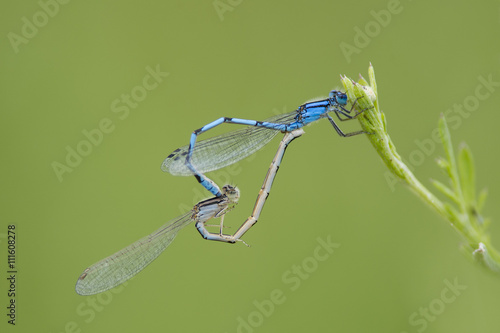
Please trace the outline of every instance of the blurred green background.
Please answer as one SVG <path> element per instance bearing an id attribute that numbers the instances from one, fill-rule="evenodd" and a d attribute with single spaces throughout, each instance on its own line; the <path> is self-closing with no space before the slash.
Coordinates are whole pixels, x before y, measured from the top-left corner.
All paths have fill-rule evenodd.
<path id="1" fill-rule="evenodd" d="M 339 73 L 356 79 L 359 72 L 366 76 L 369 61 L 375 66 L 381 106 L 387 117 L 389 132 L 402 157 L 410 161 L 418 178 L 427 186 L 429 177 L 444 180 L 434 161 L 442 152 L 439 146 L 428 143 L 440 114 L 474 100 L 476 92 L 490 95 L 467 107 L 471 110 L 451 132 L 456 146 L 466 140 L 475 155 L 479 187 L 488 187 L 490 194 L 485 212 L 493 221 L 490 229 L 494 245 L 500 248 L 500 177 L 498 173 L 500 78 L 500 3 L 496 1 L 471 2 L 373 1 L 358 2 L 302 1 L 174 1 L 116 2 L 45 0 L 1 3 L 0 122 L 2 149 L 0 207 L 2 330 L 13 327 L 7 323 L 6 242 L 7 225 L 17 225 L 17 319 L 15 328 L 20 332 L 301 332 L 306 331 L 371 332 L 499 332 L 500 279 L 472 264 L 458 250 L 462 240 L 453 230 L 403 186 L 386 182 L 386 169 L 365 137 L 339 138 L 326 120 L 305 129 L 306 134 L 290 146 L 260 221 L 244 238 L 252 247 L 203 241 L 193 226 L 186 227 L 163 255 L 124 287 L 96 296 L 82 297 L 73 291 L 76 280 L 84 268 L 147 234 L 208 195 L 192 177 L 175 177 L 161 172 L 160 163 L 174 149 L 188 143 L 191 131 L 223 115 L 261 120 L 275 114 L 294 110 L 303 102 L 340 87 Z M 234 166 L 210 174 L 221 185 L 228 182 L 238 185 L 243 194 L 238 207 L 225 218 L 234 231 L 249 214 L 279 140 L 275 140 L 254 156 Z M 66 165 L 68 149 L 79 149 L 87 154 L 57 175 L 53 165 Z M 340 245 L 331 253 L 317 249 L 320 238 Z M 340 124 L 346 131 L 359 129 L 357 122 Z M 155 80 L 143 78 L 154 70 L 161 72 Z M 494 82 L 488 91 L 479 78 Z M 226 125 L 212 134 L 237 128 Z M 84 133 L 95 133 L 92 145 Z"/>

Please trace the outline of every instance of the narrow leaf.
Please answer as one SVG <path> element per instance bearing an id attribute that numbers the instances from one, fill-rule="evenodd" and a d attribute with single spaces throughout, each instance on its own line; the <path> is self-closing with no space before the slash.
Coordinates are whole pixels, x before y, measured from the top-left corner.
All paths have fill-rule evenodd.
<path id="1" fill-rule="evenodd" d="M 440 182 L 436 180 L 431 179 L 431 183 L 440 191 L 446 196 L 453 201 L 458 204 L 460 202 L 459 201 L 454 192 L 448 187 Z"/>
<path id="2" fill-rule="evenodd" d="M 452 224 L 454 226 L 458 229 L 461 230 L 463 229 L 463 225 L 459 222 L 461 221 L 459 211 L 455 209 L 452 205 L 444 201 L 443 205 L 449 216 L 449 220 Z"/>
<path id="3" fill-rule="evenodd" d="M 444 114 L 441 114 L 439 121 L 439 129 L 444 150 L 447 158 L 447 162 L 449 163 L 449 168 L 448 172 L 454 187 L 455 193 L 461 191 L 460 182 L 458 177 L 458 173 L 455 159 L 453 149 L 450 133 L 447 124 Z"/>
<path id="4" fill-rule="evenodd" d="M 439 158 L 436 158 L 436 162 L 438 166 L 442 169 L 446 171 L 447 175 L 449 173 L 450 163 L 449 165 L 448 161 L 441 157 L 437 157 Z"/>
<path id="5" fill-rule="evenodd" d="M 437 165 L 441 168 L 442 172 L 452 181 L 453 184 L 453 173 L 451 167 L 451 166 L 447 160 L 441 157 L 437 157 L 436 160 Z"/>
<path id="6" fill-rule="evenodd" d="M 487 198 L 488 192 L 487 188 L 484 188 L 479 194 L 478 198 L 477 207 L 478 212 L 481 213 L 484 207 L 485 202 Z"/>
<path id="7" fill-rule="evenodd" d="M 377 85 L 375 77 L 374 68 L 372 64 L 370 62 L 370 65 L 368 69 L 368 73 L 370 82 L 370 85 L 374 92 L 376 96 L 378 96 Z M 379 102 L 377 100 L 376 102 L 376 107 L 378 107 L 377 103 Z"/>
<path id="8" fill-rule="evenodd" d="M 464 143 L 462 143 L 459 148 L 458 161 L 458 167 L 460 182 L 462 189 L 462 193 L 466 202 L 470 206 L 475 206 L 475 175 L 474 164 L 472 154 L 468 146 Z"/>
<path id="9" fill-rule="evenodd" d="M 368 83 L 365 78 L 360 75 L 360 81 L 359 79 L 358 83 L 364 86 L 368 86 Z"/>

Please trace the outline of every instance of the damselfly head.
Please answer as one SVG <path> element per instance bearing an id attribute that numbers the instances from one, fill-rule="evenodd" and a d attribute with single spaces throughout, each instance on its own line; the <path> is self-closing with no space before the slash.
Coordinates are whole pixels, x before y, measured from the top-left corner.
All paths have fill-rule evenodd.
<path id="1" fill-rule="evenodd" d="M 221 191 L 223 195 L 225 195 L 230 201 L 235 203 L 238 202 L 240 194 L 240 193 L 239 189 L 235 186 L 234 187 L 230 185 L 224 185 Z"/>
<path id="2" fill-rule="evenodd" d="M 341 105 L 346 105 L 348 99 L 346 94 L 340 91 L 334 90 L 333 90 L 329 93 L 329 97 L 330 101 L 335 102 Z"/>

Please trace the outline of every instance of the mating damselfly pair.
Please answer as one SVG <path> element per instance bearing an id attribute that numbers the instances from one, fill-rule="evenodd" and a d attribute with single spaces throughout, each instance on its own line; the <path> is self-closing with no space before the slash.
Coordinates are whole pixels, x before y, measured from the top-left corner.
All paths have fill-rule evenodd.
<path id="1" fill-rule="evenodd" d="M 198 182 L 214 195 L 214 197 L 200 202 L 194 206 L 192 210 L 168 222 L 154 232 L 112 255 L 87 268 L 78 278 L 76 288 L 77 294 L 90 295 L 105 291 L 122 283 L 134 276 L 160 255 L 171 243 L 179 230 L 193 222 L 204 239 L 233 243 L 240 241 L 243 234 L 257 222 L 269 193 L 286 148 L 290 142 L 304 133 L 302 127 L 326 117 L 340 136 L 346 137 L 364 133 L 363 131 L 344 133 L 328 113 L 333 112 L 342 121 L 353 119 L 362 111 L 352 114 L 355 102 L 349 110 L 345 108 L 348 101 L 346 93 L 332 90 L 328 98 L 309 102 L 302 105 L 294 112 L 272 117 L 263 121 L 258 121 L 225 117 L 220 118 L 196 130 L 192 133 L 189 145 L 177 149 L 168 156 L 162 164 L 162 170 L 167 171 L 174 175 L 195 176 Z M 205 172 L 216 170 L 232 164 L 256 152 L 268 143 L 280 132 L 286 133 L 268 170 L 251 215 L 233 235 L 223 234 L 223 222 L 225 214 L 235 207 L 239 198 L 239 189 L 226 184 L 221 190 L 217 184 L 204 175 Z M 223 123 L 246 125 L 248 127 L 200 141 L 196 146 L 197 136 Z M 215 218 L 221 218 L 219 233 L 210 233 L 206 228 L 206 222 Z"/>

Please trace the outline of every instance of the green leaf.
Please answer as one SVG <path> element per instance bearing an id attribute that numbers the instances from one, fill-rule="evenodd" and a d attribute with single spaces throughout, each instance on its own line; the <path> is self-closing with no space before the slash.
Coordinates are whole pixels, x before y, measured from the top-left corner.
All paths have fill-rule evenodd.
<path id="1" fill-rule="evenodd" d="M 454 156 L 452 143 L 450 134 L 445 117 L 442 113 L 441 116 L 439 120 L 439 128 L 441 139 L 446 156 L 446 159 L 449 164 L 451 169 L 455 169 L 455 160 Z"/>
<path id="2" fill-rule="evenodd" d="M 460 202 L 453 191 L 448 187 L 440 182 L 436 180 L 431 179 L 431 183 L 440 191 L 450 199 L 454 201 L 454 202 L 458 204 Z"/>
<path id="3" fill-rule="evenodd" d="M 458 161 L 458 169 L 462 191 L 464 199 L 468 206 L 473 207 L 475 206 L 475 175 L 474 164 L 472 154 L 468 146 L 464 143 L 462 143 L 459 148 Z"/>
<path id="4" fill-rule="evenodd" d="M 436 160 L 437 165 L 439 166 L 445 175 L 446 176 L 452 180 L 453 180 L 453 171 L 449 162 L 445 159 L 441 157 L 437 157 Z"/>
<path id="5" fill-rule="evenodd" d="M 360 81 L 359 79 L 358 83 L 364 86 L 368 86 L 368 82 L 360 75 Z"/>
<path id="6" fill-rule="evenodd" d="M 487 188 L 484 188 L 479 194 L 478 198 L 477 207 L 478 212 L 481 213 L 484 207 L 485 202 L 487 198 L 488 192 Z"/>
<path id="7" fill-rule="evenodd" d="M 450 167 L 450 165 L 447 160 L 441 157 L 437 157 L 439 158 L 436 158 L 436 163 L 440 168 L 444 170 L 448 170 Z"/>
<path id="8" fill-rule="evenodd" d="M 448 173 L 452 183 L 455 191 L 458 198 L 462 199 L 462 191 L 455 158 L 450 134 L 445 117 L 442 113 L 439 122 L 439 127 L 441 138 L 449 167 Z"/>
<path id="9" fill-rule="evenodd" d="M 460 222 L 460 212 L 457 210 L 450 204 L 446 202 L 444 203 L 443 204 L 445 209 L 448 214 L 448 218 L 449 220 L 456 228 L 461 229 L 462 229 L 462 225 L 458 222 Z"/>
<path id="10" fill-rule="evenodd" d="M 370 82 L 370 86 L 374 92 L 377 97 L 377 99 L 374 103 L 374 104 L 377 109 L 379 108 L 378 103 L 378 94 L 377 85 L 375 77 L 374 68 L 372 64 L 370 63 L 368 70 L 369 78 Z"/>

